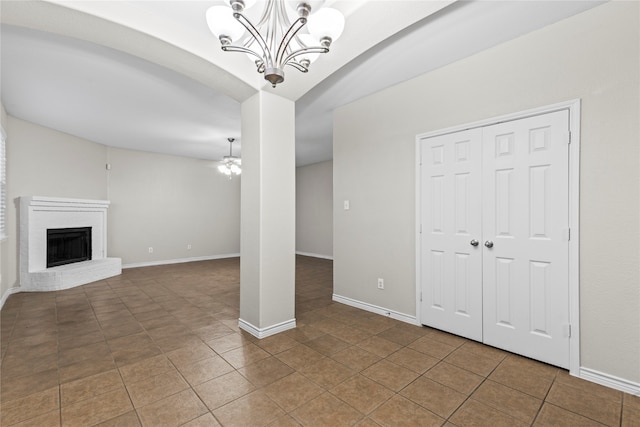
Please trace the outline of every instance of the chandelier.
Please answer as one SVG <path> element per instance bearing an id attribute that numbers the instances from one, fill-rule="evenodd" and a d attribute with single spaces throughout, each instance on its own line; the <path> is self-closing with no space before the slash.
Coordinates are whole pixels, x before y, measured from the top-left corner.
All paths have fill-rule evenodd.
<path id="1" fill-rule="evenodd" d="M 304 73 L 308 71 L 310 64 L 322 53 L 327 53 L 332 42 L 336 41 L 343 31 L 345 21 L 344 17 L 337 9 L 321 8 L 312 12 L 310 3 L 321 5 L 325 1 L 309 0 L 266 0 L 259 2 L 265 6 L 255 25 L 244 15 L 253 13 L 249 10 L 257 0 L 226 0 L 230 7 L 224 6 L 213 6 L 207 10 L 206 17 L 209 28 L 219 40 L 223 51 L 245 53 L 253 60 L 259 73 L 263 73 L 265 78 L 275 87 L 284 81 L 284 66 L 289 65 Z"/>
<path id="2" fill-rule="evenodd" d="M 228 156 L 224 156 L 220 163 L 221 163 L 218 167 L 218 171 L 226 175 L 231 179 L 235 174 L 236 176 L 241 174 L 241 159 L 238 157 L 232 155 L 232 143 L 236 140 L 233 138 L 228 138 L 230 146 L 230 153 Z"/>

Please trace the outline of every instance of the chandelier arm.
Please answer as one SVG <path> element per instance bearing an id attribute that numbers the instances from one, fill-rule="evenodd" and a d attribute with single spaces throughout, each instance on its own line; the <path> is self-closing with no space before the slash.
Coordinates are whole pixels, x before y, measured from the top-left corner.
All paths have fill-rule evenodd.
<path id="1" fill-rule="evenodd" d="M 271 56 L 270 67 L 273 67 L 276 59 L 273 55 L 275 52 L 275 46 L 277 34 L 277 21 L 274 21 L 274 16 L 272 15 L 269 22 L 267 23 L 265 27 L 261 27 L 266 33 L 264 38 L 268 45 L 268 51 Z"/>
<path id="2" fill-rule="evenodd" d="M 279 61 L 279 57 L 277 48 L 279 47 L 278 42 L 278 37 L 280 34 L 280 41 L 285 37 L 284 29 L 290 27 L 289 19 L 286 13 L 285 1 L 269 0 L 272 2 L 271 25 L 268 26 L 269 35 L 267 39 L 271 41 L 270 50 L 271 48 L 271 54 L 274 55 L 272 67 L 281 68 Z"/>
<path id="3" fill-rule="evenodd" d="M 290 46 L 291 40 L 285 43 L 287 45 L 284 49 L 286 53 L 281 55 L 279 54 L 281 45 L 288 33 L 283 30 L 287 29 L 290 30 L 299 18 L 298 18 L 292 24 L 288 15 L 286 6 L 284 1 L 274 4 L 275 14 L 279 17 L 279 22 L 282 34 L 281 35 L 281 43 L 278 47 L 278 54 L 276 55 L 276 59 L 278 66 L 282 67 L 285 65 L 280 62 L 284 56 L 292 50 Z M 298 16 L 306 18 L 306 16 L 300 15 Z M 296 35 L 294 35 L 295 38 L 298 39 Z M 275 38 L 273 42 L 276 42 Z M 274 50 L 275 52 L 275 45 Z"/>
<path id="4" fill-rule="evenodd" d="M 282 61 L 283 58 L 286 52 L 287 47 L 293 38 L 297 33 L 306 23 L 307 19 L 303 17 L 299 17 L 289 28 L 283 38 L 279 46 L 276 56 L 276 63 L 282 66 L 286 65 L 286 60 Z"/>
<path id="5" fill-rule="evenodd" d="M 285 58 L 283 62 L 283 66 L 289 64 L 291 60 L 298 56 L 309 53 L 325 53 L 329 52 L 329 49 L 325 47 L 306 47 L 308 48 L 301 49 L 293 52 Z M 299 69 L 301 68 L 295 67 Z"/>
<path id="6" fill-rule="evenodd" d="M 271 57 L 271 53 L 265 41 L 261 35 L 251 23 L 243 14 L 238 12 L 234 12 L 233 16 L 247 29 L 252 36 L 257 42 L 262 50 L 268 63 L 273 63 L 273 58 Z M 262 58 L 254 52 L 248 49 L 250 54 L 251 52 L 255 55 Z"/>
<path id="7" fill-rule="evenodd" d="M 307 73 L 309 68 L 300 63 L 295 61 L 291 61 L 286 64 L 287 65 L 291 66 L 303 73 Z"/>
<path id="8" fill-rule="evenodd" d="M 225 45 L 227 46 L 222 46 L 222 50 L 226 52 L 240 52 L 244 53 L 251 54 L 262 60 L 262 57 L 257 53 L 251 49 L 241 46 L 229 45 Z"/>

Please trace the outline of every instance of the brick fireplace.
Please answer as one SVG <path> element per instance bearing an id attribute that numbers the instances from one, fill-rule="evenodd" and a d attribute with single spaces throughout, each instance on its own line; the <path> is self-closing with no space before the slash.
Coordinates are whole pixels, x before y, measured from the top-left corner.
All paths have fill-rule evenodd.
<path id="1" fill-rule="evenodd" d="M 66 289 L 121 274 L 121 258 L 107 258 L 107 212 L 110 202 L 102 200 L 70 199 L 37 196 L 20 197 L 19 249 L 20 281 L 21 291 L 46 291 Z M 80 239 L 80 229 L 89 235 Z M 81 256 L 77 254 L 82 248 L 88 255 Z M 67 237 L 62 237 L 62 230 L 67 230 Z M 52 257 L 57 260 L 52 264 Z M 65 256 L 70 259 L 62 261 Z M 51 251 L 55 251 L 53 257 Z"/>

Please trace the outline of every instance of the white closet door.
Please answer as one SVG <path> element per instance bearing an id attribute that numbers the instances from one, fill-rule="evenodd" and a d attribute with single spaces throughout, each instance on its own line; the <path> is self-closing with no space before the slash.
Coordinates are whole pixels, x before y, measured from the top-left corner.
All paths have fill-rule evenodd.
<path id="1" fill-rule="evenodd" d="M 483 339 L 485 343 L 558 366 L 568 368 L 569 362 L 568 209 L 568 110 L 499 124 L 483 128 L 483 261 Z"/>
<path id="2" fill-rule="evenodd" d="M 465 131 L 421 140 L 421 214 L 422 218 L 421 255 L 422 323 L 478 341 L 482 341 L 482 256 L 481 229 L 481 182 L 482 148 L 481 129 Z"/>

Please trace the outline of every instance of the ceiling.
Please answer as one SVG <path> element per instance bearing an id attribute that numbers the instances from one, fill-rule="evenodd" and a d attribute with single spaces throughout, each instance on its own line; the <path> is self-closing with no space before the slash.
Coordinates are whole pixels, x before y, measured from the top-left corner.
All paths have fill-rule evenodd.
<path id="1" fill-rule="evenodd" d="M 341 10 L 346 16 L 345 32 L 329 53 L 320 57 L 305 75 L 292 68 L 285 69 L 285 82 L 273 90 L 244 55 L 222 52 L 216 39 L 208 30 L 204 16 L 207 8 L 222 1 L 76 1 L 0 2 L 1 42 L 0 88 L 2 103 L 9 115 L 109 146 L 213 160 L 221 159 L 230 149 L 226 138 L 235 137 L 234 154 L 240 153 L 240 104 L 259 90 L 271 91 L 296 102 L 296 164 L 300 166 L 332 159 L 332 113 L 335 108 L 601 4 L 597 1 L 529 1 L 325 0 L 326 4 Z"/>

